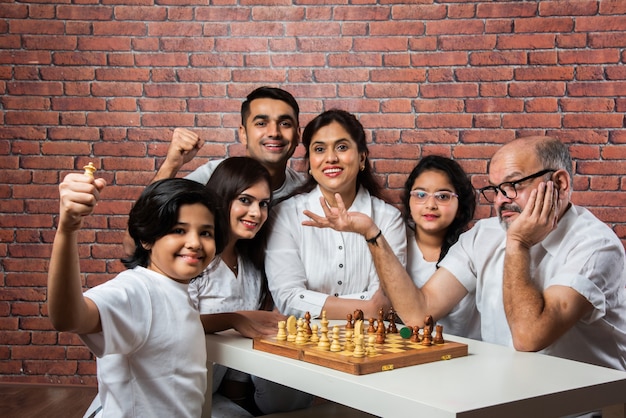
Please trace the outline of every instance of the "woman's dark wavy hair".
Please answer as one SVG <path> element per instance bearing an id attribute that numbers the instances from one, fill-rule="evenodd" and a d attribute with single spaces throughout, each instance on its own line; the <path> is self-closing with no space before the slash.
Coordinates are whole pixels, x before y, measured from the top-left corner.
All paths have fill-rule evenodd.
<path id="1" fill-rule="evenodd" d="M 220 215 L 223 223 L 227 226 L 227 230 L 230 230 L 230 211 L 233 201 L 245 190 L 264 180 L 268 185 L 271 199 L 271 180 L 270 175 L 266 168 L 256 160 L 249 157 L 232 157 L 224 160 L 218 165 L 207 183 L 206 187 L 218 196 L 220 204 Z M 239 254 L 251 261 L 257 269 L 264 271 L 264 259 L 267 236 L 267 221 L 252 239 L 239 239 L 235 245 Z"/>
<path id="2" fill-rule="evenodd" d="M 402 201 L 404 209 L 403 213 L 405 221 L 410 228 L 415 230 L 415 224 L 411 216 L 410 207 L 410 192 L 416 178 L 426 171 L 437 170 L 445 173 L 452 184 L 458 197 L 459 204 L 456 217 L 447 229 L 438 262 L 442 260 L 452 245 L 456 243 L 461 233 L 468 229 L 468 225 L 473 218 L 476 206 L 476 194 L 468 175 L 457 162 L 446 157 L 435 155 L 423 157 L 420 161 L 414 168 L 406 180 L 404 190 Z"/>
<path id="3" fill-rule="evenodd" d="M 215 233 L 216 253 L 222 252 L 228 237 L 219 212 L 218 198 L 202 184 L 191 180 L 180 178 L 172 178 L 155 182 L 146 187 L 130 211 L 128 225 L 128 230 L 135 243 L 135 250 L 133 255 L 121 260 L 128 269 L 140 266 L 145 267 L 149 266 L 151 250 L 145 249 L 144 245 L 150 246 L 162 237 L 168 234 L 179 220 L 179 210 L 182 205 L 201 203 L 215 216 Z"/>
<path id="4" fill-rule="evenodd" d="M 369 159 L 369 152 L 367 147 L 365 131 L 362 125 L 353 114 L 343 110 L 337 109 L 331 109 L 322 113 L 317 116 L 307 124 L 303 132 L 302 141 L 306 151 L 305 158 L 308 165 L 310 158 L 310 152 L 309 148 L 313 137 L 320 129 L 334 122 L 338 123 L 349 133 L 351 138 L 356 142 L 358 151 L 364 153 L 366 157 L 364 171 L 359 171 L 356 181 L 357 191 L 360 185 L 368 190 L 371 195 L 379 198 L 384 199 L 382 188 L 373 173 Z M 304 185 L 297 189 L 293 194 L 307 193 L 316 187 L 317 183 L 313 177 L 309 175 Z"/>

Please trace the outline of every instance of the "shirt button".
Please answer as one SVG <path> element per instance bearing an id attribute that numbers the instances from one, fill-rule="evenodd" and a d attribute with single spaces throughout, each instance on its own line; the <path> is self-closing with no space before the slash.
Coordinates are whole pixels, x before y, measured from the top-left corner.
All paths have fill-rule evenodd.
<path id="1" fill-rule="evenodd" d="M 360 298 L 361 299 L 363 300 L 365 297 L 364 295 L 361 295 Z"/>
<path id="2" fill-rule="evenodd" d="M 339 284 L 337 285 L 342 285 L 342 281 L 341 280 L 337 282 Z"/>
<path id="3" fill-rule="evenodd" d="M 304 297 L 304 295 L 300 295 L 300 298 L 303 299 Z"/>
<path id="4" fill-rule="evenodd" d="M 334 296 L 337 297 L 340 295 L 337 293 L 335 293 Z"/>
<path id="5" fill-rule="evenodd" d="M 339 268 L 343 268 L 343 264 L 339 264 Z"/>
<path id="6" fill-rule="evenodd" d="M 338 249 L 341 250 L 343 249 L 343 246 L 339 246 Z"/>

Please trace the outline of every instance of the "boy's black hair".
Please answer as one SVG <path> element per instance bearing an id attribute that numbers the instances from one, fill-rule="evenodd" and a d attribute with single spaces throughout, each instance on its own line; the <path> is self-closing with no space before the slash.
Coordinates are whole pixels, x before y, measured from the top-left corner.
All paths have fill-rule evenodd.
<path id="1" fill-rule="evenodd" d="M 180 178 L 172 178 L 155 182 L 146 187 L 130 211 L 128 225 L 128 230 L 135 243 L 135 249 L 134 254 L 121 260 L 128 269 L 139 266 L 148 267 L 150 258 L 150 250 L 144 248 L 145 243 L 150 246 L 163 236 L 167 235 L 178 221 L 179 210 L 182 205 L 201 203 L 213 214 L 215 221 L 215 235 L 216 253 L 221 252 L 225 245 L 228 236 L 219 213 L 219 202 L 215 194 L 199 183 L 191 180 Z"/>
<path id="2" fill-rule="evenodd" d="M 286 102 L 294 111 L 296 120 L 295 121 L 297 126 L 299 123 L 299 106 L 292 94 L 282 89 L 274 87 L 262 86 L 249 93 L 246 99 L 241 106 L 241 121 L 242 126 L 246 126 L 246 121 L 250 114 L 250 105 L 253 100 L 266 98 Z"/>

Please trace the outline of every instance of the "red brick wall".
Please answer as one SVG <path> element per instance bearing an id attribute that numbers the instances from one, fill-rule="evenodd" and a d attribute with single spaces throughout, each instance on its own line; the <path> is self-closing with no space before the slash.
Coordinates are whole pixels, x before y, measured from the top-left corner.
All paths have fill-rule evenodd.
<path id="1" fill-rule="evenodd" d="M 0 261 L 2 289 L 0 295 L 0 381 L 94 383 L 95 362 L 74 335 L 53 332 L 46 316 L 46 273 L 58 207 L 57 184 L 65 174 L 93 161 L 109 184 L 98 207 L 81 236 L 82 269 L 88 287 L 103 282 L 122 270 L 120 244 L 130 204 L 150 179 L 163 158 L 174 126 L 193 128 L 209 141 L 189 169 L 212 157 L 242 154 L 236 137 L 241 99 L 255 87 L 266 84 L 285 87 L 300 100 L 303 125 L 322 110 L 337 106 L 356 113 L 372 137 L 371 152 L 375 168 L 391 190 L 400 188 L 407 173 L 423 154 L 440 153 L 457 158 L 472 175 L 476 186 L 484 184 L 487 159 L 499 145 L 524 134 L 552 134 L 569 143 L 576 162 L 575 202 L 589 207 L 626 241 L 626 179 L 626 134 L 623 129 L 626 106 L 626 2 L 622 0 L 520 1 L 407 0 L 403 3 L 384 0 L 335 1 L 243 0 L 182 0 L 82 0 L 0 2 L 0 119 Z M 479 216 L 489 216 L 489 209 L 481 206 Z"/>

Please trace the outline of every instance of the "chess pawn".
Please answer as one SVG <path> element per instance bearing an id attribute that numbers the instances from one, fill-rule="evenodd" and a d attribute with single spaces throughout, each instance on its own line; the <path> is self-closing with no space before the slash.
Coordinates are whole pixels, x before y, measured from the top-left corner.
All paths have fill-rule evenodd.
<path id="1" fill-rule="evenodd" d="M 287 339 L 286 325 L 286 321 L 279 321 L 278 324 L 278 332 L 276 337 L 278 341 L 286 341 Z"/>
<path id="2" fill-rule="evenodd" d="M 328 351 L 330 348 L 330 342 L 328 336 L 328 329 L 324 327 L 321 330 L 321 335 L 318 343 L 318 347 L 324 351 Z"/>
<path id="3" fill-rule="evenodd" d="M 419 327 L 417 326 L 413 326 L 412 329 L 412 333 L 410 339 L 411 342 L 416 342 L 414 343 L 420 342 L 419 331 Z"/>
<path id="4" fill-rule="evenodd" d="M 369 326 L 367 332 L 369 334 L 374 334 L 376 331 L 375 323 L 375 319 L 373 318 L 369 318 Z"/>
<path id="5" fill-rule="evenodd" d="M 376 332 L 376 343 L 379 344 L 383 344 L 385 341 L 385 326 L 383 321 L 379 319 L 378 326 Z"/>
<path id="6" fill-rule="evenodd" d="M 319 341 L 318 329 L 318 325 L 317 324 L 313 324 L 312 327 L 312 333 L 309 341 L 313 343 L 318 343 Z"/>
<path id="7" fill-rule="evenodd" d="M 345 326 L 345 328 L 346 330 L 354 328 L 353 327 L 352 318 L 352 314 L 347 314 L 347 322 Z"/>
<path id="8" fill-rule="evenodd" d="M 376 337 L 374 335 L 370 335 L 368 338 L 368 342 L 367 355 L 369 356 L 373 356 L 377 354 L 377 351 L 375 345 L 375 341 Z"/>
<path id="9" fill-rule="evenodd" d="M 341 351 L 341 346 L 339 340 L 339 333 L 340 331 L 338 326 L 334 326 L 333 328 L 332 335 L 332 341 L 330 347 L 330 351 L 332 352 L 336 352 Z"/>
<path id="10" fill-rule="evenodd" d="M 444 344 L 443 331 L 443 325 L 436 325 L 435 330 L 435 335 L 433 341 L 434 344 Z"/>
<path id="11" fill-rule="evenodd" d="M 363 335 L 358 335 L 357 340 L 353 353 L 353 357 L 358 357 L 356 358 L 365 357 L 364 340 Z"/>
<path id="12" fill-rule="evenodd" d="M 346 329 L 345 332 L 345 350 L 351 352 L 355 349 L 355 344 L 353 340 L 353 333 L 352 329 Z"/>

